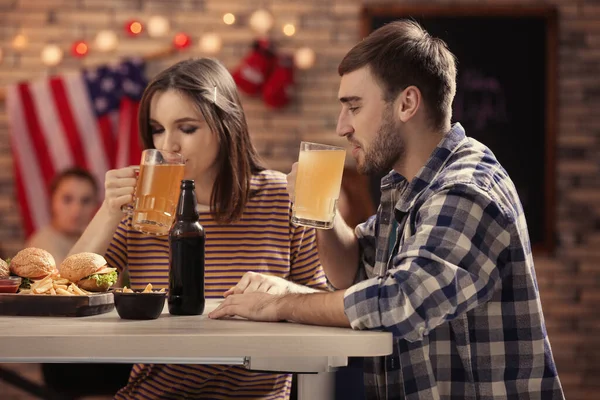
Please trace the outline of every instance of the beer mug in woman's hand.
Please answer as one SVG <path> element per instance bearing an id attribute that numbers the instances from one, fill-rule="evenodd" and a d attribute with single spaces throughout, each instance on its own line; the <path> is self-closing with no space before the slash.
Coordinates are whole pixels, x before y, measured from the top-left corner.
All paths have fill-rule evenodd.
<path id="1" fill-rule="evenodd" d="M 181 154 L 157 149 L 148 149 L 143 151 L 136 184 L 133 192 L 129 193 L 132 197 L 132 202 L 122 207 L 122 211 L 132 216 L 132 227 L 143 233 L 155 235 L 167 235 L 174 219 L 180 190 L 180 185 L 184 175 L 185 161 Z"/>

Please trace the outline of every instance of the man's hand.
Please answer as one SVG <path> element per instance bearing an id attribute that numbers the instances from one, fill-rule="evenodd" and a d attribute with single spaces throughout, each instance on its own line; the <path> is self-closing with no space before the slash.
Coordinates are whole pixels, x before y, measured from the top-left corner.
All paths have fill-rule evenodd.
<path id="1" fill-rule="evenodd" d="M 239 282 L 233 287 L 229 289 L 224 293 L 224 297 L 227 297 L 233 294 L 240 294 L 256 292 L 263 292 L 275 295 L 285 294 L 290 292 L 290 282 L 285 279 L 279 277 L 248 271 L 243 276 Z"/>
<path id="2" fill-rule="evenodd" d="M 279 300 L 282 296 L 276 296 L 268 293 L 254 292 L 255 293 L 237 294 L 230 294 L 215 310 L 208 314 L 209 318 L 214 319 L 218 319 L 224 317 L 238 316 L 255 321 L 276 322 L 281 320 L 279 313 Z"/>
<path id="3" fill-rule="evenodd" d="M 307 324 L 327 326 L 350 327 L 350 323 L 344 312 L 344 290 L 335 292 L 325 292 L 305 294 L 296 293 L 281 295 L 273 295 L 266 293 L 257 292 L 241 294 L 231 294 L 212 312 L 208 314 L 209 318 L 215 319 L 232 316 L 239 316 L 250 320 L 271 322 L 282 321 L 288 321 Z"/>

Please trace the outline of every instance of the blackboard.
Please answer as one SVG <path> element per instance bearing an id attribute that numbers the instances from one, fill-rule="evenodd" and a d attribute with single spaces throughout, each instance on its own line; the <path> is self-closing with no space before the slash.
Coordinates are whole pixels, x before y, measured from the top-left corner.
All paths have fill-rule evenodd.
<path id="1" fill-rule="evenodd" d="M 457 92 L 453 105 L 453 121 L 461 122 L 469 136 L 481 141 L 491 149 L 508 172 L 515 184 L 524 208 L 532 244 L 536 252 L 550 253 L 554 247 L 555 207 L 555 166 L 554 153 L 557 110 L 556 88 L 557 14 L 554 8 L 546 7 L 450 5 L 444 6 L 421 5 L 403 6 L 370 6 L 363 10 L 362 21 L 363 36 L 391 21 L 408 18 L 418 22 L 433 36 L 443 39 L 458 59 Z"/>

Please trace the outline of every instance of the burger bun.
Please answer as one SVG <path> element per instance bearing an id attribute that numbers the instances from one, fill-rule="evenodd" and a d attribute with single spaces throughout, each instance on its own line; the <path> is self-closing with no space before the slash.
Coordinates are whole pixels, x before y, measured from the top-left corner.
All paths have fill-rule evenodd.
<path id="1" fill-rule="evenodd" d="M 8 265 L 4 260 L 0 259 L 0 279 L 8 278 L 10 275 L 10 270 Z"/>
<path id="2" fill-rule="evenodd" d="M 42 249 L 33 247 L 29 247 L 20 251 L 11 259 L 10 266 L 10 272 L 24 278 L 35 279 L 39 279 L 56 272 L 56 265 L 53 256 L 48 252 Z"/>

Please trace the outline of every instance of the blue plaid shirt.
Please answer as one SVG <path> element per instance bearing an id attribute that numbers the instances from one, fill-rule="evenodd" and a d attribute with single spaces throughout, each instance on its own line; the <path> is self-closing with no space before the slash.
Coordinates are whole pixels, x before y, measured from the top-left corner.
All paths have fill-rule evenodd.
<path id="1" fill-rule="evenodd" d="M 495 399 L 564 399 L 564 394 L 558 377 L 545 327 L 524 213 L 514 185 L 491 151 L 476 140 L 466 137 L 462 126 L 455 124 L 442 140 L 427 163 L 410 183 L 394 171 L 382 179 L 381 202 L 377 215 L 355 229 L 362 255 L 356 284 L 347 290 L 344 301 L 346 313 L 354 329 L 380 329 L 390 331 L 394 334 L 394 355 L 365 360 L 365 382 L 368 399 Z"/>

